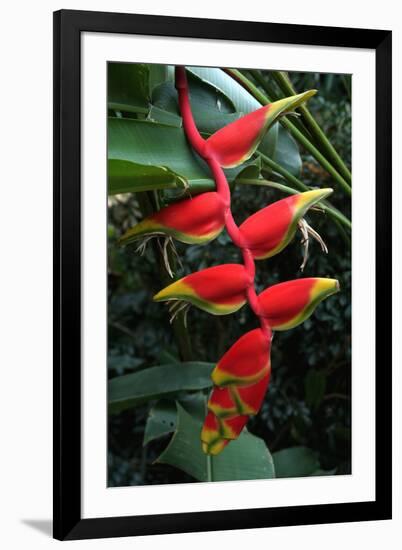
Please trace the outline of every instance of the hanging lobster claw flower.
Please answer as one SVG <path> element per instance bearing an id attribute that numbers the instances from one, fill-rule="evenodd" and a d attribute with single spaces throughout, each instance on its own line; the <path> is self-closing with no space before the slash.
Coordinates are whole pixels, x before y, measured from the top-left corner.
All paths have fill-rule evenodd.
<path id="1" fill-rule="evenodd" d="M 243 335 L 223 356 L 217 364 L 211 375 L 214 385 L 219 386 L 226 386 L 232 384 L 238 384 L 245 385 L 256 382 L 266 375 L 270 368 L 270 341 L 261 329 L 255 329 Z"/>
<path id="2" fill-rule="evenodd" d="M 228 417 L 232 417 L 239 414 L 238 405 L 234 398 L 230 387 L 228 386 L 223 387 L 215 386 L 212 391 L 208 401 L 208 409 L 214 413 L 217 417 L 221 418 Z"/>
<path id="3" fill-rule="evenodd" d="M 120 244 L 128 244 L 144 236 L 165 235 L 172 237 L 181 242 L 188 244 L 200 244 L 208 242 L 216 238 L 224 228 L 224 208 L 221 197 L 215 192 L 207 192 L 192 198 L 179 201 L 161 209 L 143 220 L 125 233 L 120 239 Z"/>
<path id="4" fill-rule="evenodd" d="M 218 420 L 220 425 L 220 431 L 221 437 L 225 440 L 234 440 L 238 438 L 241 432 L 249 420 L 249 416 L 245 415 L 240 415 L 231 418 L 221 419 Z"/>
<path id="5" fill-rule="evenodd" d="M 305 321 L 313 312 L 316 306 L 323 300 L 329 296 L 339 291 L 339 283 L 336 279 L 318 278 L 302 278 L 271 286 L 260 294 L 258 298 L 262 310 L 262 314 L 267 320 L 273 330 L 285 330 L 293 328 Z"/>
<path id="6" fill-rule="evenodd" d="M 222 167 L 227 168 L 235 167 L 241 164 L 250 158 L 255 151 L 266 132 L 279 116 L 292 111 L 315 94 L 317 90 L 311 90 L 306 92 L 279 100 L 264 106 L 257 110 L 248 114 L 220 129 L 209 137 L 206 141 L 206 154 L 211 156 L 217 160 Z"/>
<path id="7" fill-rule="evenodd" d="M 263 378 L 256 383 L 247 386 L 235 385 L 231 388 L 232 395 L 237 407 L 237 412 L 242 415 L 255 416 L 260 409 L 270 381 L 270 365 L 269 369 Z"/>
<path id="8" fill-rule="evenodd" d="M 221 430 L 219 422 L 216 416 L 212 412 L 208 412 L 208 413 L 205 419 L 201 434 L 202 448 L 205 454 L 218 455 L 230 441 L 228 439 L 224 439 L 221 435 Z"/>
<path id="9" fill-rule="evenodd" d="M 217 315 L 224 315 L 232 313 L 241 308 L 246 303 L 246 291 L 251 282 L 250 277 L 243 265 L 237 264 L 223 264 L 196 272 L 186 276 L 166 287 L 154 296 L 154 301 L 165 301 L 188 302 L 207 312 Z"/>
<path id="10" fill-rule="evenodd" d="M 247 385 L 234 384 L 223 387 L 215 386 L 211 393 L 208 403 L 208 409 L 214 413 L 218 418 L 222 420 L 239 415 L 246 415 L 251 416 L 257 414 L 260 408 L 268 386 L 270 378 L 270 365 L 269 369 L 258 382 Z"/>
<path id="11" fill-rule="evenodd" d="M 321 189 L 313 190 L 290 196 L 271 204 L 257 212 L 248 218 L 239 228 L 248 245 L 255 259 L 265 259 L 271 257 L 280 252 L 291 242 L 298 228 L 299 223 L 309 208 L 332 193 L 332 188 Z"/>
<path id="12" fill-rule="evenodd" d="M 248 420 L 250 416 L 257 414 L 262 404 L 269 382 L 271 369 L 270 360 L 270 347 L 271 335 L 264 332 L 260 329 L 255 329 L 242 336 L 223 356 L 216 366 L 211 375 L 214 385 L 208 403 L 208 411 L 201 434 L 204 452 L 208 454 L 219 454 L 229 440 L 237 439 Z"/>

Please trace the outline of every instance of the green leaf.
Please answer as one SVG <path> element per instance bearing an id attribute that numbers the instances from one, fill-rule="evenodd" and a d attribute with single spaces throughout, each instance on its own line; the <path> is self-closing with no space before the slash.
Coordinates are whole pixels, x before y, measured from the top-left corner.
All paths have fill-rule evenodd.
<path id="1" fill-rule="evenodd" d="M 236 112 L 236 107 L 229 97 L 213 84 L 202 79 L 197 75 L 191 72 L 187 72 L 190 97 L 194 118 L 202 117 L 205 112 L 220 114 L 227 114 Z"/>
<path id="2" fill-rule="evenodd" d="M 163 82 L 153 90 L 152 95 L 152 105 L 160 109 L 171 113 L 177 115 L 175 116 L 180 116 L 180 111 L 178 103 L 178 96 L 173 82 Z"/>
<path id="3" fill-rule="evenodd" d="M 140 113 L 147 113 L 149 109 L 150 98 L 149 87 L 149 68 L 147 64 L 125 63 L 108 63 L 108 107 L 113 110 Z"/>
<path id="4" fill-rule="evenodd" d="M 221 69 L 217 68 L 197 67 L 188 67 L 186 71 L 197 76 L 206 83 L 213 86 L 227 97 L 232 102 L 235 111 L 246 114 L 259 108 L 262 105 L 248 92 L 241 85 L 228 75 Z"/>
<path id="5" fill-rule="evenodd" d="M 320 468 L 320 465 L 315 452 L 307 447 L 300 446 L 284 449 L 273 454 L 273 459 L 275 466 L 276 477 L 278 478 L 301 477 L 310 476 Z"/>
<path id="6" fill-rule="evenodd" d="M 113 370 L 119 371 L 126 370 L 138 370 L 139 366 L 143 364 L 143 360 L 139 358 L 134 357 L 128 354 L 111 354 L 111 352 L 108 356 L 108 369 L 112 371 Z"/>
<path id="7" fill-rule="evenodd" d="M 145 445 L 152 440 L 171 433 L 176 429 L 177 421 L 177 408 L 176 403 L 172 400 L 163 399 L 157 402 L 155 406 L 151 408 L 146 424 L 143 443 Z M 178 400 L 185 410 L 192 416 L 202 421 L 205 415 L 205 396 L 201 391 L 194 393 L 189 393 L 185 394 Z"/>
<path id="8" fill-rule="evenodd" d="M 236 113 L 233 103 L 223 94 L 212 85 L 199 79 L 190 73 L 188 78 L 192 113 L 194 117 L 197 127 L 200 132 L 208 135 L 214 132 L 218 129 L 238 119 L 243 113 Z M 172 82 L 165 82 L 154 90 L 152 97 L 152 105 L 161 111 L 179 117 L 180 113 L 178 105 L 177 92 Z"/>
<path id="9" fill-rule="evenodd" d="M 275 123 L 268 131 L 265 135 L 257 149 L 267 156 L 271 158 L 275 155 L 276 150 L 278 141 L 278 130 L 279 124 Z"/>
<path id="10" fill-rule="evenodd" d="M 301 170 L 302 162 L 298 146 L 292 135 L 280 124 L 278 126 L 278 137 L 274 156 L 266 154 L 270 157 L 293 175 L 298 176 Z"/>
<path id="11" fill-rule="evenodd" d="M 110 195 L 121 193 L 149 191 L 157 189 L 175 189 L 179 188 L 183 189 L 185 185 L 183 178 L 166 167 L 160 166 L 144 165 L 128 161 L 115 159 L 110 159 L 108 163 L 108 177 L 109 187 L 108 191 Z"/>
<path id="12" fill-rule="evenodd" d="M 317 477 L 321 476 L 325 476 L 334 475 L 336 472 L 337 468 L 332 468 L 334 469 L 328 470 L 319 469 L 312 473 L 311 476 L 317 476 Z"/>
<path id="13" fill-rule="evenodd" d="M 220 455 L 208 458 L 202 451 L 200 437 L 202 422 L 187 413 L 181 405 L 177 403 L 178 415 L 178 420 L 175 432 L 168 446 L 156 461 L 169 464 L 182 470 L 200 481 L 208 481 L 208 470 L 207 461 L 211 460 L 211 481 L 241 480 L 256 479 L 269 479 L 275 477 L 274 467 L 272 458 L 263 440 L 251 434 L 244 429 L 238 440 L 232 442 L 224 449 Z"/>
<path id="14" fill-rule="evenodd" d="M 158 122 L 165 125 L 173 126 L 178 128 L 182 128 L 182 118 L 178 115 L 174 113 L 161 109 L 154 105 L 152 105 L 148 115 L 147 119 L 154 122 Z"/>
<path id="15" fill-rule="evenodd" d="M 151 441 L 162 436 L 172 432 L 176 428 L 177 412 L 176 404 L 172 401 L 164 400 L 160 400 L 155 406 L 151 408 L 146 424 L 144 435 L 143 444 L 144 446 Z"/>
<path id="16" fill-rule="evenodd" d="M 176 400 L 185 410 L 188 413 L 193 417 L 197 419 L 201 422 L 203 422 L 205 417 L 205 401 L 206 397 L 202 390 L 198 392 L 184 394 Z"/>
<path id="17" fill-rule="evenodd" d="M 154 64 L 148 64 L 149 72 L 149 89 L 152 95 L 154 89 L 159 85 L 164 82 L 169 81 L 174 81 L 174 66 L 170 65 Z"/>
<path id="18" fill-rule="evenodd" d="M 165 349 L 160 352 L 160 353 L 157 358 L 157 362 L 161 364 L 179 363 L 180 361 L 178 357 L 169 351 Z"/>
<path id="19" fill-rule="evenodd" d="M 227 125 L 239 119 L 244 113 L 235 113 L 227 114 L 203 112 L 205 114 L 196 121 L 197 127 L 203 137 L 207 137 Z"/>
<path id="20" fill-rule="evenodd" d="M 211 387 L 212 383 L 210 375 L 215 364 L 198 362 L 184 362 L 152 367 L 130 374 L 111 379 L 108 384 L 109 413 L 114 414 L 151 400 L 173 396 L 182 391 L 193 391 Z"/>
<path id="21" fill-rule="evenodd" d="M 200 162 L 189 147 L 182 129 L 154 122 L 129 119 L 109 118 L 108 127 L 109 191 L 116 194 L 116 189 L 122 189 L 126 192 L 142 191 L 149 188 L 150 180 L 144 185 L 144 178 L 151 179 L 157 173 L 159 178 L 158 182 L 153 185 L 152 189 L 160 188 L 187 187 L 192 189 L 203 190 L 214 189 L 215 185 L 205 165 Z M 135 164 L 132 168 L 128 163 Z M 121 165 L 122 160 L 125 164 Z"/>
<path id="22" fill-rule="evenodd" d="M 326 387 L 326 376 L 324 372 L 316 369 L 310 369 L 307 373 L 305 380 L 305 392 L 306 402 L 309 407 L 316 408 L 320 404 L 325 393 Z"/>

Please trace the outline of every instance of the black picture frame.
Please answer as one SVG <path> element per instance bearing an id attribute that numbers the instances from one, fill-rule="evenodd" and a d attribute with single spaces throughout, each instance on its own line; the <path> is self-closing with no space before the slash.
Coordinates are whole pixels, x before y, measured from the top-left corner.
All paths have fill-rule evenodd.
<path id="1" fill-rule="evenodd" d="M 391 519 L 392 484 L 391 405 L 391 141 L 392 129 L 391 106 L 391 47 L 392 36 L 390 31 L 249 22 L 113 13 L 62 10 L 54 13 L 54 514 L 53 533 L 55 538 L 63 540 L 235 529 L 387 519 Z M 80 101 L 81 87 L 80 36 L 85 31 L 94 32 L 261 42 L 373 49 L 376 56 L 376 377 L 376 501 L 332 504 L 281 507 L 222 511 L 82 519 L 81 508 L 81 231 L 80 177 L 81 165 L 80 122 L 81 112 Z"/>

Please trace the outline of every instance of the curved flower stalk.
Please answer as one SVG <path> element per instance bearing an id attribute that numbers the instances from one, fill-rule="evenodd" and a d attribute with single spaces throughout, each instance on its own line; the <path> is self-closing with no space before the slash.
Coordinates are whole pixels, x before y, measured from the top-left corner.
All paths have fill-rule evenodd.
<path id="1" fill-rule="evenodd" d="M 229 264 L 212 267 L 186 276 L 170 285 L 155 295 L 155 301 L 173 301 L 171 308 L 173 316 L 192 304 L 214 315 L 224 315 L 238 310 L 247 302 L 260 322 L 260 327 L 245 334 L 228 350 L 217 364 L 211 376 L 214 384 L 208 403 L 208 409 L 201 435 L 202 447 L 205 453 L 217 455 L 228 443 L 239 436 L 249 417 L 258 413 L 268 386 L 271 372 L 270 354 L 272 331 L 293 328 L 308 318 L 320 301 L 339 290 L 339 284 L 335 279 L 308 278 L 285 282 L 269 287 L 257 296 L 254 285 L 256 260 L 268 258 L 282 251 L 293 238 L 298 227 L 302 230 L 305 247 L 305 264 L 309 235 L 314 236 L 327 251 L 321 238 L 303 218 L 308 209 L 331 193 L 332 189 L 318 189 L 284 199 L 270 205 L 251 216 L 239 227 L 235 224 L 230 207 L 230 189 L 222 167 L 238 166 L 252 155 L 268 129 L 279 116 L 287 114 L 316 93 L 314 89 L 265 106 L 220 129 L 206 140 L 202 138 L 193 119 L 184 67 L 176 67 L 176 84 L 184 130 L 191 146 L 208 164 L 216 184 L 216 192 L 203 194 L 205 204 L 201 206 L 202 199 L 194 206 L 195 199 L 186 200 L 166 208 L 129 231 L 122 239 L 128 241 L 136 236 L 161 232 L 190 244 L 197 235 L 206 242 L 218 234 L 224 226 L 233 243 L 242 252 L 243 264 Z M 173 206 L 182 214 L 176 219 Z"/>

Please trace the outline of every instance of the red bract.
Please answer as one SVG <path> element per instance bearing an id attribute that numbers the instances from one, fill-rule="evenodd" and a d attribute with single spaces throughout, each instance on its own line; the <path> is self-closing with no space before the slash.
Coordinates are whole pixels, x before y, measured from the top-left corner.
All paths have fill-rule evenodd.
<path id="1" fill-rule="evenodd" d="M 225 315 L 236 311 L 244 305 L 247 299 L 246 294 L 247 287 L 250 285 L 251 279 L 243 265 L 237 264 L 222 264 L 224 265 L 215 266 L 189 275 L 173 283 L 159 292 L 154 297 L 154 301 L 169 301 L 174 300 L 188 302 L 210 313 L 217 315 Z"/>
<path id="2" fill-rule="evenodd" d="M 225 441 L 237 439 L 248 420 L 249 416 L 257 414 L 262 404 L 269 382 L 271 369 L 270 362 L 270 338 L 260 329 L 255 329 L 242 336 L 224 355 L 218 363 L 212 374 L 212 379 L 215 385 L 211 393 L 208 403 L 209 411 L 201 435 L 204 452 L 215 455 L 223 451 Z"/>
<path id="3" fill-rule="evenodd" d="M 238 413 L 246 415 L 256 415 L 258 412 L 261 406 L 269 383 L 271 370 L 271 365 L 263 378 L 256 383 L 247 386 L 235 385 L 232 389 L 232 393 L 238 407 Z"/>
<path id="4" fill-rule="evenodd" d="M 123 244 L 127 244 L 145 236 L 162 234 L 173 237 L 177 240 L 189 244 L 199 244 L 208 242 L 217 237 L 224 227 L 224 211 L 222 199 L 216 192 L 207 192 L 192 198 L 179 201 L 166 207 L 146 218 L 125 233 L 119 241 Z"/>
<path id="5" fill-rule="evenodd" d="M 334 279 L 318 278 L 304 278 L 286 282 L 271 286 L 260 294 L 258 298 L 261 306 L 262 314 L 268 321 L 269 325 L 275 330 L 285 330 L 293 328 L 301 323 L 309 317 L 320 302 L 327 297 L 339 291 L 339 285 L 338 281 Z"/>
<path id="6" fill-rule="evenodd" d="M 220 419 L 219 423 L 220 425 L 220 431 L 221 435 L 224 440 L 233 440 L 238 438 L 241 432 L 247 423 L 249 419 L 249 417 L 245 415 L 241 415 L 229 418 Z"/>
<path id="7" fill-rule="evenodd" d="M 221 432 L 221 428 L 218 419 L 212 412 L 208 412 L 206 417 L 204 423 L 201 434 L 202 447 L 203 451 L 207 454 L 216 455 L 220 453 L 229 442 L 229 440 L 222 437 Z"/>
<path id="8" fill-rule="evenodd" d="M 309 208 L 332 193 L 332 189 L 318 189 L 294 195 L 273 203 L 252 215 L 238 228 L 245 239 L 245 240 L 255 259 L 263 259 L 271 257 L 280 252 L 291 242 L 297 230 L 299 222 L 306 213 Z"/>
<path id="9" fill-rule="evenodd" d="M 211 375 L 214 384 L 218 386 L 224 386 L 233 383 L 239 383 L 244 385 L 259 380 L 265 375 L 269 368 L 269 355 L 270 343 L 261 329 L 256 329 L 243 335 L 225 354 L 218 363 Z"/>
<path id="10" fill-rule="evenodd" d="M 237 166 L 250 158 L 257 148 L 260 142 L 269 128 L 281 114 L 293 110 L 317 92 L 314 89 L 309 91 L 274 102 L 246 115 L 222 128 L 210 136 L 206 142 L 205 152 L 206 156 L 212 156 L 223 168 L 228 168 Z"/>

